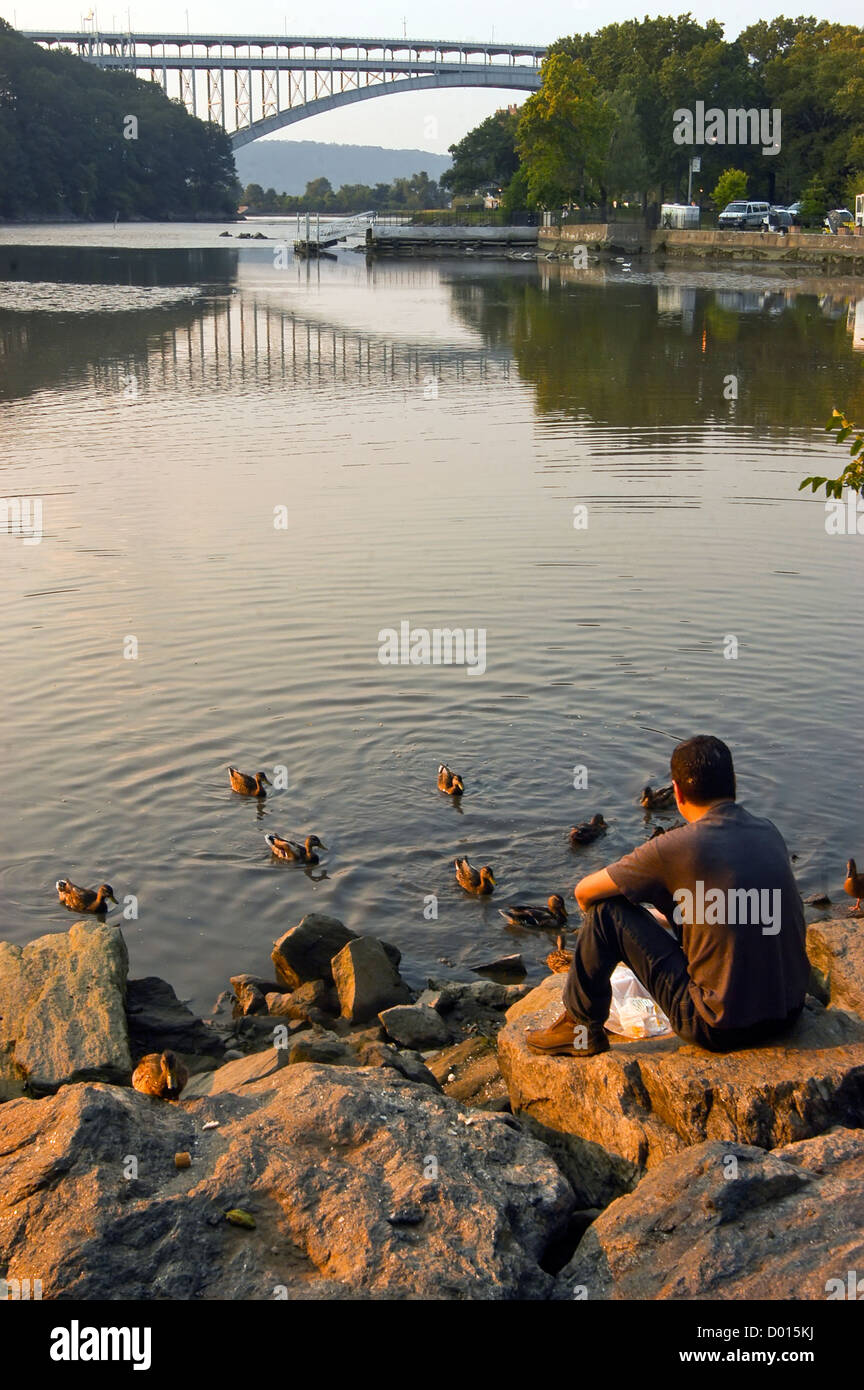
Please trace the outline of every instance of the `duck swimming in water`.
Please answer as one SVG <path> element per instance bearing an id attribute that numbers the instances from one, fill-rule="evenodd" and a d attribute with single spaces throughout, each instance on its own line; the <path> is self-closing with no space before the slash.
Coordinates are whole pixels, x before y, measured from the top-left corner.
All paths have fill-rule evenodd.
<path id="1" fill-rule="evenodd" d="M 55 886 L 61 903 L 69 909 L 78 912 L 87 912 L 103 914 L 107 911 L 107 903 L 111 900 L 116 906 L 117 900 L 110 884 L 103 883 L 96 889 L 78 887 L 66 879 L 58 879 Z"/>
<path id="2" fill-rule="evenodd" d="M 438 767 L 438 776 L 437 785 L 439 790 L 451 796 L 461 796 L 464 791 L 464 785 L 462 777 L 443 764 Z"/>
<path id="3" fill-rule="evenodd" d="M 272 785 L 264 772 L 259 772 L 253 775 L 246 774 L 233 767 L 228 766 L 231 788 L 240 795 L 262 797 L 266 796 L 265 785 Z"/>
<path id="4" fill-rule="evenodd" d="M 844 890 L 849 896 L 858 899 L 850 911 L 855 912 L 860 909 L 861 900 L 864 895 L 864 875 L 857 870 L 856 860 L 850 858 L 847 863 L 847 875 L 844 885 Z"/>
<path id="5" fill-rule="evenodd" d="M 319 859 L 315 849 L 327 850 L 327 846 L 314 834 L 307 837 L 304 843 L 293 842 L 272 833 L 264 837 L 274 856 L 283 860 L 301 862 L 309 864 L 319 864 Z"/>
<path id="6" fill-rule="evenodd" d="M 548 899 L 548 906 L 540 907 L 521 905 L 509 905 L 506 910 L 499 909 L 499 914 L 512 925 L 533 928 L 548 929 L 565 925 L 568 917 L 563 898 L 558 894 L 553 894 Z"/>
<path id="7" fill-rule="evenodd" d="M 468 859 L 465 857 L 454 861 L 457 881 L 468 892 L 480 895 L 492 894 L 496 883 L 492 869 L 487 865 L 482 866 L 479 870 L 471 866 Z"/>
<path id="8" fill-rule="evenodd" d="M 653 790 L 650 785 L 646 785 L 640 796 L 640 803 L 646 810 L 657 810 L 673 805 L 675 801 L 674 787 L 669 785 Z"/>
<path id="9" fill-rule="evenodd" d="M 171 1050 L 160 1053 L 148 1054 L 141 1059 L 133 1072 L 132 1083 L 133 1088 L 143 1093 L 157 1098 L 171 1100 L 177 1099 L 188 1081 L 189 1073 L 186 1067 Z"/>
<path id="10" fill-rule="evenodd" d="M 591 819 L 572 828 L 569 835 L 571 846 L 583 845 L 591 843 L 604 833 L 608 827 L 602 814 L 596 813 Z"/>

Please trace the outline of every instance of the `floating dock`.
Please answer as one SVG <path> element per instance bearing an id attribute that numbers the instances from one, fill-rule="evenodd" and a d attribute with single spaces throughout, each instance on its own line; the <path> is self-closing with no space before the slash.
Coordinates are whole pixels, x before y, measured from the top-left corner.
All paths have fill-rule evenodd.
<path id="1" fill-rule="evenodd" d="M 366 228 L 366 254 L 374 258 L 384 256 L 406 257 L 417 256 L 474 255 L 488 257 L 505 257 L 508 252 L 537 250 L 538 228 L 527 226 L 438 226 L 376 225 Z"/>

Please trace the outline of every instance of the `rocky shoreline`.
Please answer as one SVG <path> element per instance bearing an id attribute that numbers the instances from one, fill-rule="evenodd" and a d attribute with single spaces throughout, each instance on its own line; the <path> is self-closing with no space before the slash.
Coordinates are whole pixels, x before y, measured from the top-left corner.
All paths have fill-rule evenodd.
<path id="1" fill-rule="evenodd" d="M 795 1034 L 776 1044 L 718 1057 L 669 1037 L 615 1041 L 609 1053 L 582 1062 L 530 1054 L 523 1035 L 560 1007 L 560 975 L 537 984 L 431 978 L 419 994 L 403 981 L 397 948 L 321 914 L 309 914 L 274 945 L 270 975 L 236 975 L 208 1019 L 197 1019 L 163 979 L 130 980 L 122 931 L 91 919 L 21 947 L 0 942 L 0 1279 L 40 1280 L 44 1299 L 821 1299 L 864 1260 L 864 962 L 856 919 L 822 921 L 808 929 L 813 991 Z M 157 1101 L 130 1088 L 131 1071 L 142 1055 L 167 1049 L 177 1052 L 191 1074 L 179 1102 Z"/>

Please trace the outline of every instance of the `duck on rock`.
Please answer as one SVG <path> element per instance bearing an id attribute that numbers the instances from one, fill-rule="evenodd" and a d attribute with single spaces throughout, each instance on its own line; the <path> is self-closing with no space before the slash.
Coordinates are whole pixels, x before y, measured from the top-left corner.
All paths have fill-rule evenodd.
<path id="1" fill-rule="evenodd" d="M 138 1091 L 156 1098 L 171 1100 L 177 1099 L 188 1081 L 189 1073 L 187 1068 L 171 1050 L 160 1053 L 148 1054 L 141 1059 L 133 1073 L 131 1086 Z"/>

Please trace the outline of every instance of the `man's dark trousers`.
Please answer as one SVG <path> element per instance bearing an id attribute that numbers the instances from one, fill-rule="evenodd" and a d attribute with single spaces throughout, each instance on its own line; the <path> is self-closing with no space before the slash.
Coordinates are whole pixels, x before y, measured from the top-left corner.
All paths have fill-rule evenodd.
<path id="1" fill-rule="evenodd" d="M 576 939 L 573 963 L 566 980 L 562 998 L 567 1010 L 579 1024 L 605 1024 L 611 1004 L 610 976 L 619 960 L 627 964 L 669 1019 L 673 1031 L 686 1042 L 694 1043 L 710 1051 L 726 1051 L 745 1047 L 781 1035 L 794 1025 L 803 1007 L 803 1001 L 783 1020 L 765 1020 L 744 1029 L 720 1029 L 710 1026 L 699 1014 L 690 992 L 687 958 L 673 936 L 647 910 L 618 895 L 590 907 Z"/>

